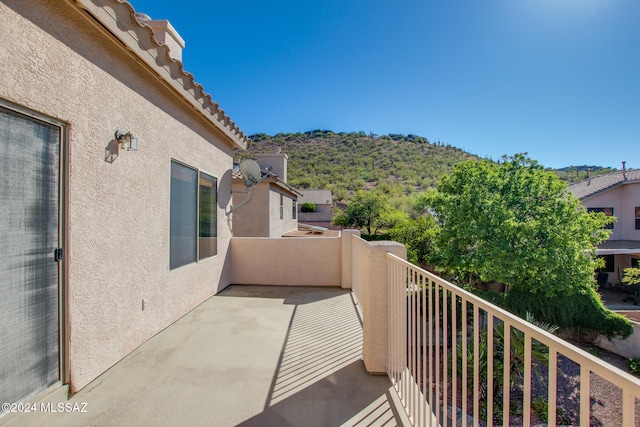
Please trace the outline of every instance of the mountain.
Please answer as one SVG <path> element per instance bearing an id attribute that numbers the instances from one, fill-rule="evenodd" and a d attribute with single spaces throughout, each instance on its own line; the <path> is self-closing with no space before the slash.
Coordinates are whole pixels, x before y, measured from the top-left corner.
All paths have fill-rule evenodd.
<path id="1" fill-rule="evenodd" d="M 619 171 L 614 168 L 591 165 L 591 166 L 583 165 L 585 166 L 570 166 L 554 170 L 555 173 L 569 184 L 582 181 L 591 177 L 615 172 Z"/>
<path id="2" fill-rule="evenodd" d="M 303 133 L 280 133 L 273 136 L 258 134 L 250 136 L 253 142 L 246 156 L 252 158 L 258 153 L 275 152 L 279 146 L 288 156 L 288 183 L 299 189 L 331 189 L 335 200 L 339 203 L 347 200 L 359 189 L 379 189 L 386 193 L 390 199 L 400 198 L 435 187 L 440 177 L 450 171 L 453 165 L 464 160 L 480 158 L 459 149 L 439 142 L 433 143 L 422 137 L 414 135 L 391 134 L 379 136 L 362 132 L 337 133 L 327 130 L 316 130 Z"/>
<path id="3" fill-rule="evenodd" d="M 336 133 L 329 130 L 314 130 L 302 133 L 279 133 L 273 136 L 262 133 L 249 136 L 253 142 L 243 157 L 254 158 L 256 154 L 274 152 L 279 148 L 288 155 L 288 183 L 299 189 L 328 189 L 332 191 L 335 203 L 346 203 L 357 190 L 379 189 L 388 195 L 390 201 L 398 206 L 406 203 L 407 196 L 436 187 L 440 177 L 449 172 L 456 163 L 480 157 L 439 141 L 431 142 L 427 138 L 415 135 L 392 134 L 380 136 L 363 132 Z M 616 171 L 615 169 L 592 166 L 572 166 L 552 171 L 569 184 L 599 175 Z"/>

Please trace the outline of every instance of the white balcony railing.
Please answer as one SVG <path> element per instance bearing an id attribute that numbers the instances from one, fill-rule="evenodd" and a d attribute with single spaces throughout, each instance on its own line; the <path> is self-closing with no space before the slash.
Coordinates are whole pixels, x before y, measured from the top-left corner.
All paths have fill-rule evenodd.
<path id="1" fill-rule="evenodd" d="M 388 254 L 389 305 L 388 374 L 412 424 L 421 426 L 462 425 L 518 425 L 529 426 L 535 423 L 552 426 L 569 424 L 586 426 L 598 423 L 598 411 L 608 414 L 608 422 L 627 427 L 638 426 L 640 383 L 638 379 L 557 337 L 392 254 Z M 608 382 L 618 397 L 611 399 L 617 407 L 596 405 L 601 396 L 594 396 L 591 385 L 598 381 Z"/>

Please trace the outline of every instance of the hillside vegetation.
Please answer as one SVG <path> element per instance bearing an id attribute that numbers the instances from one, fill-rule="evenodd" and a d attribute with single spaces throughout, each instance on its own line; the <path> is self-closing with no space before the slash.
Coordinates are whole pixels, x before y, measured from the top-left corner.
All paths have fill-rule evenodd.
<path id="1" fill-rule="evenodd" d="M 415 135 L 392 134 L 379 136 L 362 132 L 336 133 L 329 130 L 315 130 L 302 133 L 279 133 L 273 136 L 261 133 L 250 136 L 253 142 L 245 156 L 253 159 L 257 153 L 275 152 L 279 146 L 289 157 L 288 168 L 288 183 L 299 189 L 327 189 L 332 191 L 336 203 L 343 204 L 351 200 L 357 190 L 379 189 L 386 195 L 389 202 L 400 209 L 416 194 L 435 187 L 442 176 L 450 172 L 453 166 L 462 161 L 480 157 L 447 144 L 430 141 L 426 138 Z M 585 166 L 554 171 L 565 181 L 572 182 L 586 179 L 587 174 Z M 590 166 L 592 176 L 613 171 L 613 170 Z"/>
<path id="2" fill-rule="evenodd" d="M 385 193 L 391 199 L 400 198 L 435 187 L 440 177 L 451 171 L 452 166 L 462 161 L 478 157 L 451 146 L 438 143 L 433 143 L 420 136 L 395 134 L 379 136 L 367 134 L 363 132 L 339 133 L 319 130 L 302 133 L 280 133 L 274 136 L 263 134 L 251 135 L 253 142 L 249 150 L 248 157 L 253 157 L 256 153 L 275 152 L 279 146 L 289 157 L 288 168 L 288 183 L 299 189 L 331 189 L 335 202 L 344 202 L 350 199 L 356 190 L 377 188 Z"/>

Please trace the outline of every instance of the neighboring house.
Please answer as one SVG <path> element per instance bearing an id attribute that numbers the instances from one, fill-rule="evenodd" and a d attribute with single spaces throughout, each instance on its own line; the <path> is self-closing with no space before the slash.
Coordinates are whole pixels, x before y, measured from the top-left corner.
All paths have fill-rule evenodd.
<path id="1" fill-rule="evenodd" d="M 235 170 L 233 175 L 233 205 L 240 206 L 233 214 L 233 237 L 281 237 L 298 229 L 298 198 L 302 195 L 296 189 L 287 184 L 287 168 L 288 156 L 278 151 L 277 153 L 257 154 L 257 162 L 264 173 L 269 169 L 271 173 L 258 184 L 250 188 L 245 187 L 245 180 L 239 170 Z M 247 204 L 239 205 L 246 200 L 250 200 Z"/>
<path id="2" fill-rule="evenodd" d="M 299 202 L 299 222 L 315 226 L 330 227 L 333 217 L 333 205 L 332 194 L 330 190 L 302 190 L 302 196 Z M 316 206 L 316 212 L 302 212 L 301 209 L 302 204 L 307 202 L 312 203 Z"/>
<path id="3" fill-rule="evenodd" d="M 118 0 L 3 0 L 0 4 L 0 139 L 3 154 L 0 161 L 1 202 L 0 207 L 0 288 L 0 397 L 2 402 L 19 402 L 57 383 L 69 384 L 72 392 L 83 387 L 144 342 L 229 284 L 231 277 L 229 258 L 232 220 L 226 215 L 231 205 L 233 150 L 245 150 L 250 141 L 183 67 L 179 57 L 184 43 L 166 21 L 150 21 L 135 12 L 129 3 Z"/>
<path id="4" fill-rule="evenodd" d="M 616 221 L 609 227 L 612 233 L 609 239 L 598 247 L 597 254 L 605 259 L 606 264 L 603 271 L 608 273 L 608 282 L 612 284 L 619 283 L 623 275 L 623 269 L 630 267 L 637 267 L 640 259 L 640 170 L 624 170 L 620 172 L 597 176 L 569 186 L 570 191 L 574 193 L 588 210 L 602 212 L 616 217 Z"/>

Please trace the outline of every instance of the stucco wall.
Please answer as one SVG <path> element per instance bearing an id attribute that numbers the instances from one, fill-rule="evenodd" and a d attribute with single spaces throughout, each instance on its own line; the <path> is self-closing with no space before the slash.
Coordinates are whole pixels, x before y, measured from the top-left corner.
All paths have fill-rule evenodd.
<path id="1" fill-rule="evenodd" d="M 269 238 L 234 237 L 231 241 L 231 249 L 232 283 L 236 284 L 314 286 L 341 286 L 342 274 L 341 237 L 303 237 Z"/>
<path id="2" fill-rule="evenodd" d="M 271 182 L 266 181 L 259 184 L 253 188 L 253 194 L 248 203 L 240 207 L 233 215 L 233 235 L 237 237 L 280 237 L 285 233 L 297 230 L 298 220 L 293 218 L 292 212 L 293 200 L 290 195 L 280 189 Z M 246 197 L 246 188 L 244 184 L 233 183 L 233 195 L 234 205 L 241 203 Z M 284 196 L 284 204 L 283 219 L 280 219 L 280 193 Z"/>
<path id="3" fill-rule="evenodd" d="M 70 155 L 68 249 L 65 260 L 68 270 L 68 282 L 64 284 L 70 334 L 69 354 L 72 391 L 81 388 L 157 332 L 230 283 L 228 248 L 231 234 L 224 212 L 230 202 L 232 151 L 219 132 L 140 64 L 118 44 L 96 29 L 71 2 L 7 0 L 0 4 L 0 97 L 41 113 L 68 123 Z M 169 271 L 169 231 L 170 171 L 172 159 L 179 160 L 218 178 L 218 256 Z M 115 129 L 133 132 L 138 139 L 138 151 L 113 153 Z"/>
<path id="4" fill-rule="evenodd" d="M 615 240 L 640 240 L 640 230 L 635 230 L 635 207 L 640 205 L 640 183 L 635 183 L 623 185 L 588 199 L 582 203 L 587 207 L 613 207 L 617 220 L 614 225 L 610 239 Z"/>
<path id="5" fill-rule="evenodd" d="M 297 230 L 297 219 L 293 219 L 293 213 L 292 209 L 293 205 L 293 200 L 290 195 L 279 189 L 275 185 L 271 185 L 270 189 L 269 206 L 269 212 L 271 220 L 269 222 L 269 237 L 280 237 L 285 233 Z M 283 214 L 281 220 L 280 211 L 280 195 L 283 195 Z"/>
<path id="6" fill-rule="evenodd" d="M 599 337 L 594 343 L 598 346 L 626 358 L 640 357 L 640 324 L 636 322 L 633 322 L 633 331 L 631 335 L 625 339 L 614 338 L 610 340 L 604 337 Z"/>
<path id="7" fill-rule="evenodd" d="M 387 373 L 388 349 L 388 294 L 389 290 L 388 269 L 389 264 L 387 254 L 390 253 L 406 260 L 406 247 L 400 243 L 391 241 L 369 242 L 363 240 L 357 235 L 351 235 L 352 245 L 352 287 L 362 309 L 363 319 L 363 358 L 365 367 L 369 373 L 382 374 Z"/>
<path id="8" fill-rule="evenodd" d="M 333 211 L 331 205 L 316 205 L 316 212 L 299 212 L 299 221 L 304 223 L 305 221 L 310 222 L 330 222 L 333 217 Z"/>
<path id="9" fill-rule="evenodd" d="M 269 237 L 269 213 L 268 208 L 270 201 L 269 186 L 266 182 L 253 187 L 250 199 L 245 205 L 239 207 L 233 214 L 233 235 L 239 237 Z M 233 204 L 236 206 L 246 199 L 248 191 L 244 184 L 233 183 Z"/>

